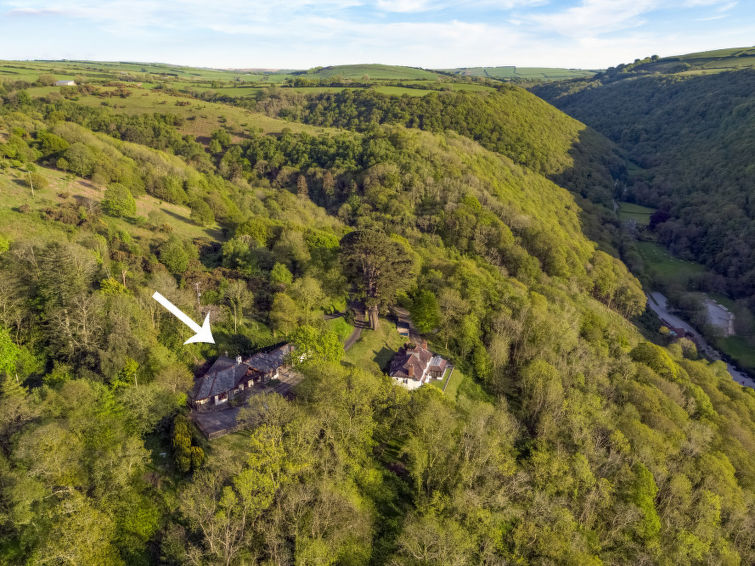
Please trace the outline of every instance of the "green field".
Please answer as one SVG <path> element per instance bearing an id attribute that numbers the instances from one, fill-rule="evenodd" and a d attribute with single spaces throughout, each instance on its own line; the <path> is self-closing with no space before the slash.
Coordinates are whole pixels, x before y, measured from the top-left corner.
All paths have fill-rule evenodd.
<path id="1" fill-rule="evenodd" d="M 86 77 L 90 79 L 106 79 L 111 80 L 119 75 L 126 78 L 197 81 L 257 81 L 269 75 L 264 73 L 239 70 L 231 70 L 189 67 L 174 65 L 154 63 L 78 61 L 0 61 L 0 76 L 35 78 L 41 74 L 52 74 L 60 78 Z"/>
<path id="2" fill-rule="evenodd" d="M 633 220 L 639 226 L 646 226 L 649 224 L 650 216 L 654 213 L 656 209 L 626 202 L 620 202 L 619 205 L 618 216 L 622 222 Z"/>
<path id="3" fill-rule="evenodd" d="M 721 338 L 716 341 L 716 347 L 735 360 L 740 367 L 751 371 L 755 371 L 755 346 L 747 338 L 739 336 L 730 336 L 725 338 Z"/>
<path id="4" fill-rule="evenodd" d="M 755 67 L 755 48 L 750 47 L 746 48 L 737 48 L 714 50 L 661 58 L 654 61 L 646 59 L 632 65 L 633 69 L 642 73 L 680 74 L 684 76 L 695 75 L 705 75 L 718 73 L 723 71 L 736 70 Z"/>
<path id="5" fill-rule="evenodd" d="M 378 93 L 394 96 L 400 96 L 405 95 L 419 97 L 424 96 L 435 91 L 431 90 L 399 87 L 395 86 L 378 86 L 373 88 Z"/>
<path id="6" fill-rule="evenodd" d="M 679 259 L 670 254 L 664 247 L 652 242 L 638 242 L 637 247 L 649 276 L 653 279 L 667 285 L 679 285 L 685 288 L 690 278 L 701 274 L 705 271 L 705 267 L 696 263 Z"/>
<path id="7" fill-rule="evenodd" d="M 365 76 L 372 80 L 437 80 L 438 75 L 434 72 L 418 68 L 399 66 L 376 64 L 357 64 L 355 65 L 347 65 L 331 66 L 312 69 L 299 76 L 321 78 L 331 78 L 340 77 L 346 79 L 362 80 Z"/>
<path id="8" fill-rule="evenodd" d="M 595 71 L 579 69 L 549 68 L 505 66 L 498 67 L 474 67 L 450 69 L 442 70 L 457 75 L 475 77 L 481 77 L 500 80 L 518 79 L 523 80 L 561 80 L 590 77 L 594 75 Z"/>

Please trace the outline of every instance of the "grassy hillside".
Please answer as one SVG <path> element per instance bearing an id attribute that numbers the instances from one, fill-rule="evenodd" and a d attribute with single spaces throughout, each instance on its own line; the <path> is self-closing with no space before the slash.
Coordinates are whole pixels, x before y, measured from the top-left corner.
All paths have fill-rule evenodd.
<path id="1" fill-rule="evenodd" d="M 576 69 L 533 67 L 502 66 L 498 67 L 469 67 L 450 69 L 444 69 L 441 71 L 461 76 L 489 78 L 499 80 L 510 80 L 523 82 L 528 81 L 554 81 L 576 78 L 591 77 L 597 72 L 588 70 Z"/>
<path id="2" fill-rule="evenodd" d="M 417 68 L 400 66 L 376 64 L 357 64 L 353 65 L 343 65 L 313 68 L 305 72 L 307 76 L 328 78 L 340 77 L 346 79 L 356 79 L 360 80 L 367 77 L 371 80 L 438 80 L 438 75 L 431 71 Z"/>
<path id="3" fill-rule="evenodd" d="M 26 172 L 9 168 L 0 178 L 0 197 L 4 206 L 0 210 L 0 220 L 3 226 L 2 232 L 6 237 L 15 240 L 31 234 L 66 232 L 65 224 L 50 222 L 50 215 L 63 208 L 72 207 L 76 210 L 80 208 L 85 210 L 99 207 L 104 197 L 105 187 L 84 179 L 78 178 L 53 169 L 37 167 L 35 180 L 42 183 L 32 193 Z M 207 239 L 220 242 L 222 236 L 219 226 L 215 223 L 205 226 L 200 226 L 190 218 L 191 212 L 189 207 L 166 202 L 149 195 L 142 195 L 136 198 L 136 214 L 134 219 L 104 217 L 100 220 L 111 229 L 127 233 L 137 240 L 152 240 L 161 226 L 169 226 L 159 237 L 165 241 L 171 233 L 185 240 Z"/>
<path id="4" fill-rule="evenodd" d="M 627 71 L 637 73 L 655 73 L 668 74 L 672 73 L 695 74 L 708 74 L 732 70 L 755 67 L 755 47 L 747 48 L 734 48 L 715 50 L 654 59 L 637 61 L 633 64 L 628 66 Z"/>

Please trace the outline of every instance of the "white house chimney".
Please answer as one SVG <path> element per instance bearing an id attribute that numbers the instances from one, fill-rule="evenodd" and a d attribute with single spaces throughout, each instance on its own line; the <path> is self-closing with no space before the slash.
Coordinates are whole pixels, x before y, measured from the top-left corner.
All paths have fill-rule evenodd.
<path id="1" fill-rule="evenodd" d="M 242 362 L 242 358 L 239 354 L 236 358 L 236 365 L 240 365 Z"/>

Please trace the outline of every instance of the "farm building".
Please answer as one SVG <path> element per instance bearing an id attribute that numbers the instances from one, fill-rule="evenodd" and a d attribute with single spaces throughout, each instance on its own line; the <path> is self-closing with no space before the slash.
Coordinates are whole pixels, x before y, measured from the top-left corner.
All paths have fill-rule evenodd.
<path id="1" fill-rule="evenodd" d="M 289 355 L 293 350 L 293 345 L 285 344 L 269 351 L 259 352 L 245 359 L 241 356 L 237 356 L 235 360 L 225 356 L 219 356 L 206 373 L 196 380 L 192 396 L 192 404 L 197 409 L 207 409 L 223 406 L 231 399 L 237 395 L 254 387 L 255 384 L 267 382 L 278 377 L 280 369 L 285 366 Z"/>
<path id="2" fill-rule="evenodd" d="M 427 347 L 427 343 L 423 341 L 421 344 L 406 343 L 394 356 L 390 364 L 389 375 L 400 384 L 409 389 L 415 389 L 433 379 L 441 379 L 448 365 L 447 361 L 440 356 L 432 353 Z"/>
<path id="3" fill-rule="evenodd" d="M 59 80 L 54 84 L 57 86 L 76 86 L 76 85 L 75 81 L 71 80 Z"/>

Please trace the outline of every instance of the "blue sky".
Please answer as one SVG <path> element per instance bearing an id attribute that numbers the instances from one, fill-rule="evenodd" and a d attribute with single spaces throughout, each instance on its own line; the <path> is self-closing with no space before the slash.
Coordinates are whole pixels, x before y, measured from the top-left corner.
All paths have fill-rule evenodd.
<path id="1" fill-rule="evenodd" d="M 431 68 L 504 65 L 602 68 L 653 54 L 663 56 L 726 47 L 750 46 L 755 43 L 755 0 L 399 0 L 226 0 L 213 4 L 205 0 L 0 0 L 0 59 L 82 59 L 158 62 L 228 68 L 295 68 L 352 63 L 381 63 L 410 65 Z"/>

